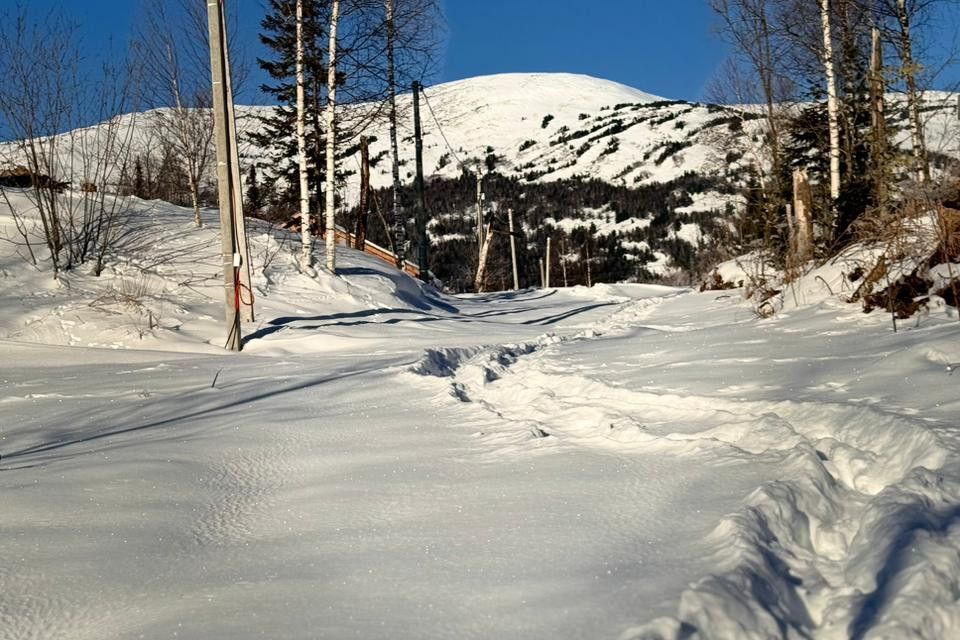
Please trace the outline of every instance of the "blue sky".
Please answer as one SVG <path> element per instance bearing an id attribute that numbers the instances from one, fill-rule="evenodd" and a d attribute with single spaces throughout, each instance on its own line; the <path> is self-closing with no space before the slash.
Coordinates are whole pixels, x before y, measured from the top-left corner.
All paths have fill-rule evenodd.
<path id="1" fill-rule="evenodd" d="M 442 0 L 447 18 L 448 42 L 437 82 L 500 72 L 559 71 L 582 73 L 615 80 L 664 97 L 694 99 L 702 97 L 703 89 L 723 55 L 723 45 L 710 33 L 712 17 L 703 0 L 592 0 Z M 135 0 L 30 0 L 25 3 L 35 17 L 55 6 L 62 6 L 80 24 L 84 43 L 96 50 L 108 45 L 112 36 L 115 47 L 125 40 L 139 1 Z M 254 54 L 262 54 L 256 37 L 263 10 L 262 0 L 227 0 L 228 10 L 238 18 L 242 35 L 254 48 Z M 0 0 L 0 8 L 15 7 L 15 0 Z M 240 97 L 245 103 L 259 98 L 252 92 Z"/>
<path id="2" fill-rule="evenodd" d="M 712 31 L 714 19 L 704 0 L 442 0 L 447 18 L 447 44 L 436 81 L 453 80 L 490 73 L 561 71 L 579 73 L 614 80 L 663 97 L 692 100 L 703 99 L 712 76 L 724 58 L 726 47 Z M 81 36 L 95 58 L 108 44 L 116 50 L 126 39 L 140 0 L 21 0 L 34 16 L 42 16 L 49 8 L 60 6 L 81 25 Z M 252 56 L 263 55 L 257 36 L 265 0 L 226 0 L 229 13 L 238 20 L 241 37 L 248 43 Z M 264 102 L 256 89 L 263 77 L 257 69 L 246 93 L 237 97 L 245 103 Z M 956 36 L 955 19 L 942 28 L 951 41 Z M 0 0 L 0 12 L 15 7 L 19 0 Z M 954 67 L 947 75 L 952 82 L 960 76 Z"/>
<path id="3" fill-rule="evenodd" d="M 504 71 L 561 71 L 581 73 L 613 80 L 665 97 L 693 100 L 703 97 L 705 87 L 724 56 L 724 46 L 711 32 L 713 17 L 704 0 L 473 0 L 445 0 L 449 40 L 443 75 L 448 80 Z"/>

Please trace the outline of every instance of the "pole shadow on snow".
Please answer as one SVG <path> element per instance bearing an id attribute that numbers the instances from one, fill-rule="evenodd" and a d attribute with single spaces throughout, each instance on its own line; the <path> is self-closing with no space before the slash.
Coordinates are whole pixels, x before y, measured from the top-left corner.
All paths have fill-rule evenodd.
<path id="1" fill-rule="evenodd" d="M 184 422 L 206 418 L 227 410 L 247 407 L 258 402 L 287 394 L 305 390 L 332 382 L 364 375 L 382 370 L 382 366 L 378 365 L 359 370 L 343 372 L 317 377 L 284 387 L 249 395 L 242 395 L 239 399 L 233 395 L 229 398 L 204 407 L 137 425 L 128 427 L 110 426 L 103 430 L 89 434 L 66 434 L 55 441 L 38 444 L 8 453 L 4 453 L 0 463 L 5 463 L 22 459 L 37 458 L 43 454 L 50 454 L 72 446 L 90 443 L 139 432 L 167 428 Z M 191 397 L 204 397 L 210 389 L 204 388 L 200 390 L 187 392 L 180 402 L 173 402 L 176 412 Z M 0 467 L 0 471 L 11 471 L 39 466 L 43 462 L 49 462 L 57 458 L 42 460 L 17 467 Z M 121 408 L 120 413 L 129 412 L 129 407 Z M 179 441 L 183 441 L 183 433 L 174 438 Z M 261 381 L 252 381 L 252 385 L 260 385 Z M 78 417 L 71 414 L 72 419 L 76 421 Z M 103 449 L 98 449 L 96 453 L 102 453 Z"/>

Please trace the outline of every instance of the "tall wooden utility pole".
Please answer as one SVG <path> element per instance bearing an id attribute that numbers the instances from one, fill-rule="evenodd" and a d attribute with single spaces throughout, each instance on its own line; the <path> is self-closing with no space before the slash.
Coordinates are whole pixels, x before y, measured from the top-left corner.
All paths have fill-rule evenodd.
<path id="1" fill-rule="evenodd" d="M 513 276 L 513 287 L 515 291 L 519 289 L 518 273 L 516 247 L 516 240 L 515 236 L 513 210 L 508 208 L 508 218 L 510 238 L 511 255 Z"/>
<path id="2" fill-rule="evenodd" d="M 871 31 L 871 39 L 870 90 L 872 134 L 873 142 L 872 155 L 874 189 L 877 206 L 884 212 L 888 200 L 887 171 L 888 154 L 884 96 L 885 90 L 885 84 L 883 74 L 883 54 L 881 36 L 879 28 L 873 27 Z"/>
<path id="3" fill-rule="evenodd" d="M 413 92 L 414 118 L 414 127 L 416 158 L 416 177 L 415 186 L 417 202 L 417 208 L 415 221 L 418 240 L 418 263 L 421 281 L 429 281 L 428 269 L 429 269 L 428 257 L 427 216 L 424 191 L 423 150 L 422 130 L 421 126 L 419 102 L 421 86 L 418 81 L 414 81 L 412 86 Z"/>
<path id="4" fill-rule="evenodd" d="M 476 194 L 477 214 L 476 218 L 478 245 L 482 253 L 485 240 L 484 234 L 485 232 L 485 226 L 483 206 L 483 196 L 482 183 L 483 179 L 482 164 L 478 163 L 476 173 Z"/>
<path id="5" fill-rule="evenodd" d="M 250 286 L 249 259 L 243 214 L 240 173 L 229 59 L 226 47 L 227 39 L 223 0 L 207 0 L 210 41 L 213 106 L 221 229 L 222 265 L 224 279 L 225 313 L 228 329 L 226 349 L 240 351 L 242 347 L 240 322 L 253 320 L 253 301 Z"/>

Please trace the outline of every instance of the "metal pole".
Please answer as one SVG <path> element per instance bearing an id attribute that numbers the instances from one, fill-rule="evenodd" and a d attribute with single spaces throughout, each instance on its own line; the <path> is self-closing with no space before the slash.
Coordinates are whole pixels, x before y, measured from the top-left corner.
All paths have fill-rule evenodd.
<path id="1" fill-rule="evenodd" d="M 234 351 L 240 351 L 242 347 L 238 298 L 239 288 L 238 269 L 241 258 L 236 252 L 236 242 L 231 189 L 230 146 L 228 136 L 227 94 L 222 13 L 222 0 L 208 0 L 208 23 L 210 40 L 213 106 L 221 231 L 222 267 L 224 281 L 225 313 L 228 332 L 225 348 Z"/>
<path id="2" fill-rule="evenodd" d="M 519 290 L 518 271 L 516 249 L 516 239 L 514 233 L 514 225 L 513 210 L 508 208 L 508 218 L 510 239 L 513 279 L 513 286 L 514 290 Z"/>
<path id="3" fill-rule="evenodd" d="M 416 178 L 415 187 L 417 200 L 416 225 L 418 240 L 418 262 L 421 280 L 429 281 L 428 244 L 429 240 L 427 236 L 427 215 L 425 203 L 424 188 L 423 155 L 423 145 L 419 101 L 421 86 L 419 82 L 414 81 L 412 86 L 413 92 L 414 118 L 414 127 L 416 158 Z"/>

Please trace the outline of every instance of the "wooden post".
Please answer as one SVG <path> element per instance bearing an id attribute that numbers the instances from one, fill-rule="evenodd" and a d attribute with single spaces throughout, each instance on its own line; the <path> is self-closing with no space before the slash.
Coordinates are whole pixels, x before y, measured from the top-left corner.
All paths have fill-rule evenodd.
<path id="1" fill-rule="evenodd" d="M 550 288 L 551 255 L 551 239 L 548 235 L 546 242 L 545 270 L 545 287 Z"/>
<path id="2" fill-rule="evenodd" d="M 429 241 L 427 234 L 427 214 L 425 205 L 423 159 L 423 145 L 419 102 L 421 86 L 418 81 L 414 81 L 412 86 L 413 92 L 416 175 L 415 187 L 417 200 L 416 225 L 418 240 L 418 263 L 420 271 L 420 280 L 429 281 L 428 245 Z"/>
<path id="3" fill-rule="evenodd" d="M 484 233 L 485 229 L 485 225 L 483 207 L 483 199 L 482 182 L 483 178 L 482 167 L 478 162 L 476 174 L 476 195 L 477 213 L 476 222 L 477 228 L 478 246 L 482 252 L 485 240 Z"/>
<path id="4" fill-rule="evenodd" d="M 360 143 L 361 150 L 360 193 L 358 212 L 355 234 L 355 248 L 359 250 L 364 250 L 366 241 L 370 194 L 369 140 L 367 136 L 361 136 Z"/>
<path id="5" fill-rule="evenodd" d="M 540 257 L 539 261 L 540 275 L 540 280 L 541 288 L 545 288 L 545 276 L 544 259 Z"/>
<path id="6" fill-rule="evenodd" d="M 516 241 L 514 229 L 513 209 L 508 209 L 508 216 L 510 239 L 513 280 L 513 286 L 514 290 L 518 290 L 519 286 L 518 271 L 516 249 Z"/>
<path id="7" fill-rule="evenodd" d="M 241 321 L 244 317 L 253 320 L 252 293 L 249 288 L 249 262 L 243 217 L 234 111 L 232 101 L 232 89 L 229 77 L 229 60 L 226 50 L 227 38 L 222 0 L 207 0 L 211 60 L 212 92 L 221 230 L 222 268 L 224 280 L 225 314 L 228 330 L 225 348 L 235 351 L 242 350 Z"/>
<path id="8" fill-rule="evenodd" d="M 786 204 L 785 208 L 788 232 L 788 253 L 791 260 L 795 259 L 797 252 L 797 227 L 795 218 L 793 214 L 793 206 L 790 204 Z"/>
<path id="9" fill-rule="evenodd" d="M 587 287 L 592 287 L 591 258 L 589 248 L 589 238 L 588 236 L 585 245 L 586 262 L 587 282 Z"/>
<path id="10" fill-rule="evenodd" d="M 812 237 L 813 233 L 812 222 L 812 196 L 806 171 L 801 169 L 795 169 L 793 173 L 793 211 L 796 222 L 796 256 L 799 265 L 812 258 Z"/>
<path id="11" fill-rule="evenodd" d="M 483 292 L 485 288 L 484 286 L 486 277 L 487 267 L 489 259 L 489 253 L 492 242 L 492 224 L 488 224 L 484 234 L 485 240 L 479 258 L 478 268 L 475 281 L 475 291 L 479 293 Z"/>
<path id="12" fill-rule="evenodd" d="M 565 289 L 568 285 L 567 270 L 565 252 L 565 244 L 564 239 L 565 238 L 561 237 L 560 242 L 560 252 L 558 256 L 562 269 L 563 280 Z"/>

